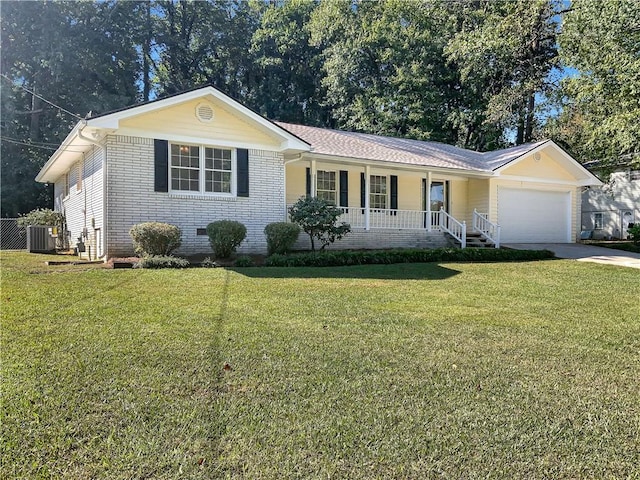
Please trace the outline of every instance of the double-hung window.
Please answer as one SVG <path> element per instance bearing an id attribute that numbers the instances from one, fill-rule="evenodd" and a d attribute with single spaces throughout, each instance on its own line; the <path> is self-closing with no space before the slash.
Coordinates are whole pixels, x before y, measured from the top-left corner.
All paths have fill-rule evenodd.
<path id="1" fill-rule="evenodd" d="M 599 212 L 595 212 L 593 217 L 594 223 L 594 229 L 598 230 L 603 229 L 603 213 Z"/>
<path id="2" fill-rule="evenodd" d="M 370 209 L 387 209 L 387 176 L 371 175 L 370 178 Z"/>
<path id="3" fill-rule="evenodd" d="M 327 171 L 317 170 L 317 191 L 316 193 L 317 197 L 325 200 L 333 205 L 337 205 L 337 194 L 336 171 Z"/>
<path id="4" fill-rule="evenodd" d="M 232 149 L 215 148 L 204 146 L 191 145 L 171 144 L 170 149 L 170 170 L 171 190 L 193 192 L 223 194 L 232 194 L 233 162 Z"/>
<path id="5" fill-rule="evenodd" d="M 231 150 L 225 149 L 205 147 L 205 164 L 204 168 L 205 180 L 205 192 L 222 193 L 231 193 L 232 167 L 232 161 Z"/>

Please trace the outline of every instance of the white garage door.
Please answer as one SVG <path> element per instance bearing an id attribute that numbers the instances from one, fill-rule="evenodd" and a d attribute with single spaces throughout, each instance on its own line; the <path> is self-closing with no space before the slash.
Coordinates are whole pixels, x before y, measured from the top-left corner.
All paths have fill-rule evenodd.
<path id="1" fill-rule="evenodd" d="M 554 192 L 524 189 L 498 188 L 498 221 L 501 226 L 501 242 L 522 243 L 571 243 L 571 219 L 570 192 Z"/>

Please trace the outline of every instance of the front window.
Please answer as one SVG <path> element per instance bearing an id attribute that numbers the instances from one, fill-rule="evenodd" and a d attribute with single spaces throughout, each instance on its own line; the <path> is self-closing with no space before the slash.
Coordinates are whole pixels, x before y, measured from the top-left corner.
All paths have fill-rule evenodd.
<path id="1" fill-rule="evenodd" d="M 594 229 L 599 230 L 599 229 L 603 229 L 603 213 L 594 213 Z"/>
<path id="2" fill-rule="evenodd" d="M 327 171 L 317 170 L 317 197 L 323 199 L 336 206 L 337 191 L 336 185 L 336 171 Z"/>
<path id="3" fill-rule="evenodd" d="M 192 145 L 171 144 L 170 150 L 171 154 L 171 190 L 180 191 L 232 194 L 232 175 L 233 171 L 232 150 L 226 149 Z"/>
<path id="4" fill-rule="evenodd" d="M 231 150 L 215 148 L 205 148 L 205 191 L 219 193 L 231 193 L 231 179 L 232 171 Z"/>
<path id="5" fill-rule="evenodd" d="M 387 209 L 387 186 L 386 182 L 387 178 L 386 176 L 370 175 L 370 208 L 375 209 Z"/>

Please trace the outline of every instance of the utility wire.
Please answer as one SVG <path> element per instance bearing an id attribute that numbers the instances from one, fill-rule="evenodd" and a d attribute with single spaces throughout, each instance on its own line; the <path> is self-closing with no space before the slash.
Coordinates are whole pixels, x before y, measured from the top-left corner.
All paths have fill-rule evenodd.
<path id="1" fill-rule="evenodd" d="M 25 142 L 5 137 L 0 137 L 0 141 L 7 142 L 15 144 L 22 145 L 34 148 L 43 149 L 53 151 L 59 150 L 57 148 Z M 77 153 L 85 153 L 81 150 L 74 150 L 69 148 L 65 148 L 65 152 L 66 151 Z"/>
<path id="2" fill-rule="evenodd" d="M 82 117 L 59 106 L 50 101 L 38 94 L 22 85 L 16 83 L 9 77 L 6 74 L 0 73 L 0 76 L 4 78 L 8 81 L 13 85 L 19 87 L 25 91 L 54 107 L 80 120 L 84 120 Z"/>

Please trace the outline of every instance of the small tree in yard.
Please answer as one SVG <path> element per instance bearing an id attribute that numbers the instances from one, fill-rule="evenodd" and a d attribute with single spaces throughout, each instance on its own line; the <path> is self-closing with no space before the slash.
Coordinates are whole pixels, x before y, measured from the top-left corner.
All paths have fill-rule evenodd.
<path id="1" fill-rule="evenodd" d="M 290 207 L 289 212 L 292 221 L 300 226 L 303 231 L 309 235 L 311 242 L 312 251 L 315 251 L 315 239 L 321 242 L 321 250 L 331 243 L 341 238 L 351 231 L 350 225 L 344 222 L 338 225 L 337 220 L 342 213 L 340 209 L 323 199 L 315 197 L 303 197 Z"/>

